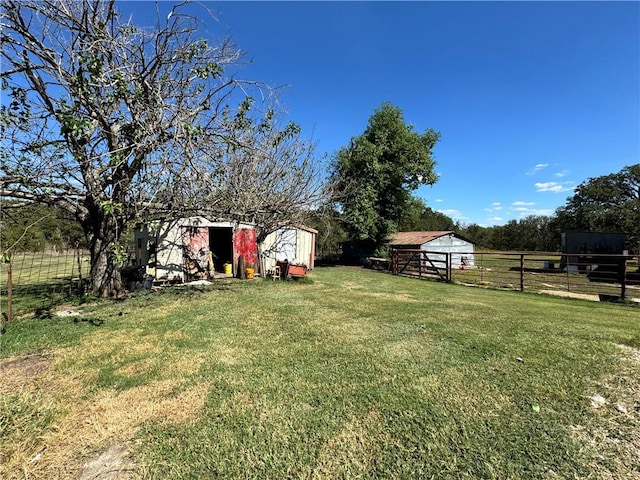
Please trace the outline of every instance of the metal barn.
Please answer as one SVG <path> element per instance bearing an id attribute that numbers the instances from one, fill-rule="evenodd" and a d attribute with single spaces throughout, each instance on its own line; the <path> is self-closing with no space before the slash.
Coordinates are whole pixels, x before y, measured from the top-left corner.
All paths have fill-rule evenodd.
<path id="1" fill-rule="evenodd" d="M 395 249 L 416 249 L 434 252 L 441 252 L 451 254 L 451 264 L 452 268 L 460 268 L 473 267 L 475 264 L 474 244 L 470 241 L 465 239 L 454 232 L 450 231 L 422 231 L 420 232 L 399 232 L 393 235 L 389 246 Z M 445 261 L 446 255 L 438 255 L 437 253 L 431 256 L 432 260 Z"/>
<path id="2" fill-rule="evenodd" d="M 168 222 L 154 222 L 137 230 L 135 234 L 137 264 L 146 267 L 146 273 L 156 280 L 187 282 L 227 274 L 236 274 L 239 261 L 241 256 L 246 267 L 258 267 L 257 236 L 255 226 L 250 224 L 208 220 L 203 217 L 187 217 Z"/>
<path id="3" fill-rule="evenodd" d="M 261 267 L 263 272 L 267 272 L 274 269 L 278 261 L 287 261 L 292 264 L 298 264 L 305 265 L 309 269 L 313 269 L 315 264 L 315 246 L 317 230 L 309 227 L 299 225 L 283 227 L 267 235 L 265 239 L 260 245 Z"/>

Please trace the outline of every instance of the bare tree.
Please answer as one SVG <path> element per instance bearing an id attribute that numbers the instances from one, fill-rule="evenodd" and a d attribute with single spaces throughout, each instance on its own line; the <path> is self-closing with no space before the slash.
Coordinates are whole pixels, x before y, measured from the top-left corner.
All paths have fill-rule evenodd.
<path id="1" fill-rule="evenodd" d="M 252 98 L 248 98 L 241 106 L 234 118 L 226 135 L 227 141 L 222 150 L 210 145 L 201 157 L 207 166 L 214 163 L 220 166 L 202 178 L 206 183 L 204 190 L 209 194 L 201 198 L 223 217 L 252 222 L 259 226 L 258 242 L 276 229 L 304 222 L 311 212 L 326 202 L 329 192 L 322 169 L 322 163 L 317 159 L 313 142 L 300 138 L 300 128 L 291 121 L 281 126 L 273 109 L 269 109 L 263 114 L 251 115 Z M 207 204 L 201 207 L 207 211 Z"/>
<path id="2" fill-rule="evenodd" d="M 123 290 L 118 268 L 122 250 L 120 239 L 127 225 L 162 213 L 174 215 L 210 211 L 262 221 L 272 212 L 291 213 L 293 207 L 281 203 L 296 197 L 302 190 L 292 190 L 277 176 L 294 177 L 294 184 L 307 188 L 313 173 L 311 148 L 300 140 L 294 126 L 277 132 L 270 117 L 261 121 L 248 117 L 248 92 L 261 86 L 234 78 L 233 69 L 243 61 L 243 53 L 227 38 L 214 44 L 198 37 L 199 20 L 181 13 L 180 4 L 165 18 L 159 18 L 154 29 L 144 29 L 121 19 L 113 0 L 44 0 L 30 2 L 5 0 L 0 18 L 3 57 L 2 88 L 6 91 L 0 113 L 3 147 L 0 181 L 4 197 L 55 205 L 74 214 L 84 229 L 91 256 L 92 293 L 102 296 L 118 295 Z M 303 202 L 292 203 L 302 209 Z M 261 200 L 252 204 L 246 199 Z"/>

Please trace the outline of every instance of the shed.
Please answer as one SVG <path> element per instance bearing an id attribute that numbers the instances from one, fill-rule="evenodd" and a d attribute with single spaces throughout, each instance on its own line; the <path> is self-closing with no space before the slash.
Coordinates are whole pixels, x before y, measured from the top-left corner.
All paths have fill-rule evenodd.
<path id="1" fill-rule="evenodd" d="M 277 261 L 287 261 L 293 264 L 300 264 L 304 265 L 309 269 L 313 269 L 315 265 L 315 250 L 317 230 L 301 225 L 293 225 L 289 226 L 284 226 L 273 232 L 267 235 L 260 245 L 261 267 L 263 272 L 267 272 L 274 269 Z"/>
<path id="2" fill-rule="evenodd" d="M 238 262 L 242 256 L 245 266 L 255 268 L 258 264 L 257 233 L 254 225 L 227 221 L 212 221 L 200 216 L 163 222 L 158 221 L 137 229 L 135 233 L 136 255 L 136 264 L 146 268 L 146 273 L 158 280 L 178 281 L 187 282 L 225 273 L 225 264 L 232 265 L 232 273 L 237 273 Z"/>
<path id="3" fill-rule="evenodd" d="M 393 235 L 390 242 L 391 248 L 398 249 L 415 249 L 424 250 L 432 252 L 441 252 L 451 254 L 451 267 L 458 268 L 471 267 L 475 265 L 475 244 L 452 231 L 421 231 L 419 232 L 399 232 Z M 445 261 L 445 255 L 440 255 L 434 254 L 432 258 L 434 260 Z"/>
<path id="4" fill-rule="evenodd" d="M 566 268 L 573 272 L 590 268 L 595 268 L 598 263 L 615 263 L 615 260 L 607 259 L 601 257 L 594 259 L 586 256 L 590 254 L 603 255 L 620 255 L 624 254 L 626 238 L 625 234 L 620 233 L 600 232 L 561 232 L 561 250 L 563 254 L 581 254 L 579 255 L 563 255 L 560 264 L 560 268 Z M 609 264 L 608 269 L 612 268 Z"/>
<path id="5" fill-rule="evenodd" d="M 562 253 L 615 254 L 623 254 L 626 238 L 625 234 L 619 233 L 591 232 L 561 232 L 561 241 Z"/>

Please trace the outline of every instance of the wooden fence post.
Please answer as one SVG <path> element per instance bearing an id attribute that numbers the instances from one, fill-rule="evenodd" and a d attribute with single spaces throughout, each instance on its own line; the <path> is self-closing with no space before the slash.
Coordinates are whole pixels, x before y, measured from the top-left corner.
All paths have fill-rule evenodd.
<path id="1" fill-rule="evenodd" d="M 82 272 L 82 260 L 80 250 L 79 248 L 76 248 L 76 256 L 78 267 L 79 284 L 78 285 L 78 292 L 80 296 L 84 295 L 84 290 Z"/>
<path id="2" fill-rule="evenodd" d="M 520 258 L 520 291 L 523 292 L 524 290 L 524 284 L 525 264 L 525 255 L 521 253 Z"/>
<path id="3" fill-rule="evenodd" d="M 12 322 L 13 316 L 13 311 L 12 307 L 13 301 L 13 290 L 12 267 L 12 259 L 9 257 L 7 265 L 7 323 Z"/>
<path id="4" fill-rule="evenodd" d="M 621 299 L 625 301 L 626 291 L 626 277 L 627 269 L 626 271 L 627 263 L 627 256 L 622 257 L 622 265 L 620 266 L 621 274 Z"/>

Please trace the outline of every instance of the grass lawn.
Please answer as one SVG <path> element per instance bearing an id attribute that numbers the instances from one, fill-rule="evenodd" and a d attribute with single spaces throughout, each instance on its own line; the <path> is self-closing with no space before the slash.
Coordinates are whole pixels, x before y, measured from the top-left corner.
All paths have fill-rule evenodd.
<path id="1" fill-rule="evenodd" d="M 329 267 L 314 270 L 307 281 L 285 282 L 262 280 L 222 283 L 200 288 L 177 288 L 82 307 L 76 317 L 24 318 L 8 326 L 1 338 L 2 378 L 0 385 L 0 478 L 117 478 L 185 479 L 222 478 L 498 478 L 640 478 L 640 310 L 635 307 L 457 286 L 393 276 L 357 268 Z M 113 476 L 98 477 L 95 470 L 100 462 Z"/>

